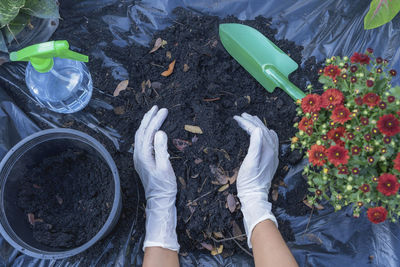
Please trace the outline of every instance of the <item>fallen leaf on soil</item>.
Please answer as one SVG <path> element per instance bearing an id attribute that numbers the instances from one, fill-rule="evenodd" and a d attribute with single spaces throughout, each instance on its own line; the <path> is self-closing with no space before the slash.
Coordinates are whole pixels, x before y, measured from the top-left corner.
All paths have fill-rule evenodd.
<path id="1" fill-rule="evenodd" d="M 248 101 L 249 104 L 251 101 L 251 97 L 249 96 L 244 96 L 244 99 L 245 97 Z"/>
<path id="2" fill-rule="evenodd" d="M 322 204 L 318 204 L 316 206 L 315 204 L 315 208 L 318 210 L 320 210 L 324 209 L 324 206 L 320 205 Z"/>
<path id="3" fill-rule="evenodd" d="M 220 232 L 213 232 L 213 235 L 217 238 L 223 238 L 224 237 L 222 233 Z"/>
<path id="4" fill-rule="evenodd" d="M 191 214 L 193 214 L 195 210 L 195 208 L 191 206 L 188 206 L 189 210 L 190 210 Z"/>
<path id="5" fill-rule="evenodd" d="M 234 169 L 234 173 L 233 176 L 229 177 L 228 180 L 231 185 L 236 182 L 238 174 L 238 172 L 239 168 L 235 168 L 237 169 Z"/>
<path id="6" fill-rule="evenodd" d="M 211 173 L 215 175 L 219 184 L 222 185 L 224 185 L 228 183 L 228 178 L 229 178 L 221 168 L 218 168 L 214 165 L 209 165 Z"/>
<path id="7" fill-rule="evenodd" d="M 29 223 L 34 226 L 35 222 L 34 214 L 33 213 L 29 213 L 27 214 Z"/>
<path id="8" fill-rule="evenodd" d="M 279 194 L 277 189 L 273 189 L 272 192 L 272 199 L 273 201 L 277 201 L 278 199 Z"/>
<path id="9" fill-rule="evenodd" d="M 60 196 L 56 195 L 57 203 L 58 201 L 59 205 L 62 205 L 63 204 L 63 200 Z"/>
<path id="10" fill-rule="evenodd" d="M 203 162 L 203 160 L 199 158 L 198 158 L 194 160 L 194 163 L 197 165 Z"/>
<path id="11" fill-rule="evenodd" d="M 222 186 L 217 190 L 220 192 L 222 192 L 229 188 L 229 184 L 226 184 Z"/>
<path id="12" fill-rule="evenodd" d="M 33 184 L 33 187 L 36 189 L 40 189 L 42 187 L 36 184 Z"/>
<path id="13" fill-rule="evenodd" d="M 236 201 L 233 195 L 232 194 L 228 194 L 227 199 L 227 205 L 230 212 L 233 213 L 236 209 Z"/>
<path id="14" fill-rule="evenodd" d="M 180 139 L 173 139 L 173 143 L 176 148 L 180 151 L 184 151 L 187 147 L 191 145 L 192 144 L 188 141 Z"/>
<path id="15" fill-rule="evenodd" d="M 149 53 L 152 53 L 156 51 L 161 47 L 162 47 L 167 44 L 167 41 L 164 40 L 160 38 L 157 38 L 155 42 L 154 46 Z"/>
<path id="16" fill-rule="evenodd" d="M 241 235 L 243 235 L 243 234 L 240 229 L 240 228 L 236 222 L 234 221 L 230 222 L 232 223 L 233 236 L 237 238 L 234 238 L 240 241 L 246 240 L 245 239 L 245 237 Z"/>
<path id="17" fill-rule="evenodd" d="M 191 68 L 186 64 L 184 64 L 183 69 L 184 72 L 186 72 Z"/>
<path id="18" fill-rule="evenodd" d="M 121 91 L 126 90 L 127 87 L 129 83 L 129 80 L 124 80 L 120 82 L 117 86 L 113 94 L 114 98 L 115 97 L 119 95 Z"/>
<path id="19" fill-rule="evenodd" d="M 150 89 L 152 85 L 151 81 L 149 80 L 145 81 L 144 80 L 141 84 L 141 90 L 142 88 L 141 93 L 145 94 L 144 93 L 146 92 L 146 88 Z"/>
<path id="20" fill-rule="evenodd" d="M 199 174 L 195 174 L 191 176 L 191 178 L 195 179 L 200 176 L 199 175 Z"/>
<path id="21" fill-rule="evenodd" d="M 172 61 L 169 65 L 168 70 L 165 71 L 161 73 L 162 76 L 167 77 L 171 75 L 174 69 L 175 64 L 176 60 Z"/>
<path id="22" fill-rule="evenodd" d="M 171 59 L 172 55 L 170 51 L 167 51 L 166 53 L 166 57 L 169 59 Z"/>
<path id="23" fill-rule="evenodd" d="M 202 242 L 201 245 L 202 247 L 210 251 L 214 251 L 212 250 L 214 249 L 212 245 L 207 243 Z"/>
<path id="24" fill-rule="evenodd" d="M 215 256 L 221 254 L 223 251 L 223 245 L 221 245 L 217 248 L 215 248 L 211 251 L 211 255 Z"/>
<path id="25" fill-rule="evenodd" d="M 186 233 L 190 240 L 191 239 L 193 238 L 191 237 L 189 229 L 186 229 Z"/>
<path id="26" fill-rule="evenodd" d="M 162 85 L 162 83 L 158 82 L 152 82 L 151 85 L 152 88 L 157 90 L 160 89 L 161 89 Z"/>
<path id="27" fill-rule="evenodd" d="M 125 111 L 124 106 L 119 106 L 114 108 L 114 113 L 117 115 L 121 115 L 125 114 Z"/>
<path id="28" fill-rule="evenodd" d="M 288 187 L 286 183 L 284 181 L 280 180 L 279 182 L 279 186 L 281 186 L 287 188 Z"/>
<path id="29" fill-rule="evenodd" d="M 189 125 L 185 125 L 184 128 L 186 131 L 197 134 L 203 134 L 203 133 L 202 129 L 198 126 Z"/>
<path id="30" fill-rule="evenodd" d="M 178 178 L 184 190 L 186 187 L 186 181 L 184 180 L 185 179 L 179 176 Z"/>

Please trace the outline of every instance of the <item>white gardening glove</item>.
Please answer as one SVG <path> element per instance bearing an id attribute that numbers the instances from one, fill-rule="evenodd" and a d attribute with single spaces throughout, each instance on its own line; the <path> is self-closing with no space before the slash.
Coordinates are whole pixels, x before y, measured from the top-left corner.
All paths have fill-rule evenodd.
<path id="1" fill-rule="evenodd" d="M 241 204 L 241 208 L 244 218 L 244 225 L 248 240 L 248 245 L 251 249 L 251 236 L 255 226 L 262 221 L 269 219 L 278 226 L 275 216 L 271 212 L 272 205 L 268 200 L 268 196 L 272 180 L 276 171 L 279 161 L 278 156 L 279 142 L 277 134 L 272 130 L 267 129 L 261 120 L 256 116 L 252 116 L 244 112 L 241 116 L 235 116 L 234 119 L 238 122 L 239 126 L 247 132 L 250 136 L 250 144 L 248 152 L 239 170 L 237 181 L 237 188 L 238 194 Z"/>
<path id="2" fill-rule="evenodd" d="M 146 235 L 144 243 L 143 250 L 147 247 L 161 247 L 175 251 L 179 250 L 176 231 L 177 215 L 175 204 L 177 190 L 176 177 L 170 162 L 167 150 L 167 135 L 162 131 L 158 131 L 168 114 L 168 109 L 163 109 L 159 110 L 157 106 L 153 106 L 153 108 L 145 114 L 140 126 L 135 135 L 134 156 L 134 162 L 135 168 L 141 179 L 145 192 L 147 202 L 146 207 Z"/>

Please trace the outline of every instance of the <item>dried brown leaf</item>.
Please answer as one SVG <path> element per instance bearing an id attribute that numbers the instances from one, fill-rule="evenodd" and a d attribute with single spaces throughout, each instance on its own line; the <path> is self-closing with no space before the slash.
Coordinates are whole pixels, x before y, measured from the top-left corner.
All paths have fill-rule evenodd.
<path id="1" fill-rule="evenodd" d="M 236 209 L 236 201 L 233 195 L 232 194 L 228 194 L 227 199 L 227 205 L 230 212 L 233 213 Z"/>
<path id="2" fill-rule="evenodd" d="M 286 183 L 284 181 L 280 180 L 279 182 L 279 186 L 281 186 L 287 188 L 288 187 Z"/>
<path id="3" fill-rule="evenodd" d="M 304 198 L 303 203 L 311 209 L 313 208 L 313 205 L 310 204 L 306 198 L 305 200 Z"/>
<path id="4" fill-rule="evenodd" d="M 278 199 L 279 194 L 277 189 L 273 189 L 272 192 L 272 199 L 273 201 L 277 201 Z"/>
<path id="5" fill-rule="evenodd" d="M 232 221 L 232 226 L 233 236 L 236 237 L 237 240 L 241 241 L 245 240 L 245 237 L 241 235 L 243 235 L 243 234 L 241 230 L 240 229 L 239 225 L 234 221 Z"/>
<path id="6" fill-rule="evenodd" d="M 223 234 L 220 232 L 213 232 L 214 237 L 219 238 L 224 238 Z"/>
<path id="7" fill-rule="evenodd" d="M 246 98 L 249 104 L 251 101 L 251 97 L 249 96 L 244 96 L 244 98 Z"/>
<path id="8" fill-rule="evenodd" d="M 179 176 L 178 178 L 180 183 L 181 183 L 183 189 L 186 189 L 186 182 L 184 178 Z"/>
<path id="9" fill-rule="evenodd" d="M 194 163 L 197 165 L 203 162 L 203 160 L 199 158 L 198 158 L 194 160 Z"/>
<path id="10" fill-rule="evenodd" d="M 212 102 L 220 100 L 220 97 L 215 97 L 217 98 L 207 98 L 203 99 L 203 101 L 208 102 Z"/>
<path id="11" fill-rule="evenodd" d="M 314 205 L 317 210 L 323 210 L 324 209 L 324 205 L 323 207 L 322 205 L 318 203 L 317 205 Z"/>
<path id="12" fill-rule="evenodd" d="M 186 64 L 184 64 L 183 69 L 184 72 L 186 72 L 191 68 Z"/>
<path id="13" fill-rule="evenodd" d="M 114 108 L 114 113 L 117 115 L 121 115 L 125 114 L 125 110 L 124 106 L 119 106 Z"/>
<path id="14" fill-rule="evenodd" d="M 120 82 L 117 86 L 113 94 L 114 97 L 118 96 L 122 90 L 123 91 L 126 90 L 127 87 L 129 83 L 129 80 L 124 80 Z"/>
<path id="15" fill-rule="evenodd" d="M 33 187 L 36 189 L 40 189 L 42 187 L 36 184 L 33 184 Z"/>
<path id="16" fill-rule="evenodd" d="M 170 51 L 167 51 L 166 53 L 166 57 L 169 59 L 171 59 L 172 55 Z"/>
<path id="17" fill-rule="evenodd" d="M 228 180 L 231 185 L 236 182 L 238 175 L 239 168 L 235 168 L 237 169 L 234 169 L 234 173 L 230 178 L 229 176 Z"/>
<path id="18" fill-rule="evenodd" d="M 211 251 L 211 255 L 215 256 L 221 254 L 223 251 L 223 245 L 221 245 L 217 248 L 215 248 Z"/>
<path id="19" fill-rule="evenodd" d="M 180 151 L 184 151 L 187 147 L 191 145 L 192 144 L 188 141 L 180 139 L 173 139 L 173 143 L 176 148 Z"/>
<path id="20" fill-rule="evenodd" d="M 173 72 L 176 60 L 173 60 L 169 65 L 168 70 L 165 71 L 160 74 L 165 77 L 166 77 L 170 76 Z"/>
<path id="21" fill-rule="evenodd" d="M 229 188 L 229 184 L 226 184 L 222 186 L 217 190 L 220 192 L 222 192 Z"/>
<path id="22" fill-rule="evenodd" d="M 322 245 L 323 243 L 323 242 L 319 237 L 312 233 L 308 233 L 304 235 L 308 238 L 306 239 L 308 239 L 312 242 L 317 243 L 315 244 Z"/>
<path id="23" fill-rule="evenodd" d="M 34 226 L 35 222 L 35 218 L 33 213 L 29 213 L 27 214 L 29 223 Z"/>
<path id="24" fill-rule="evenodd" d="M 214 251 L 212 250 L 214 249 L 212 245 L 204 242 L 202 242 L 201 245 L 202 247 L 210 251 Z"/>
<path id="25" fill-rule="evenodd" d="M 199 174 L 195 174 L 190 177 L 194 179 L 195 179 L 199 177 Z"/>
<path id="26" fill-rule="evenodd" d="M 167 44 L 167 41 L 166 41 L 161 38 L 157 38 L 155 42 L 154 46 L 150 51 L 149 53 L 152 53 L 156 51 L 161 47 L 162 47 Z"/>
<path id="27" fill-rule="evenodd" d="M 228 183 L 228 178 L 229 178 L 221 168 L 218 168 L 214 165 L 209 165 L 211 173 L 215 175 L 220 185 L 224 185 Z"/>
<path id="28" fill-rule="evenodd" d="M 184 128 L 186 131 L 196 134 L 203 134 L 203 133 L 202 129 L 198 126 L 189 125 L 185 125 Z"/>

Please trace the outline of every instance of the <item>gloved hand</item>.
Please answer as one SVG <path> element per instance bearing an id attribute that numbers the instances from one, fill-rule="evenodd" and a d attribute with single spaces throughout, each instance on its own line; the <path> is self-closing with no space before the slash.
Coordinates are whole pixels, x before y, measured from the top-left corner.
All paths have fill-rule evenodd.
<path id="1" fill-rule="evenodd" d="M 271 183 L 279 163 L 278 155 L 279 143 L 278 136 L 273 130 L 269 130 L 257 116 L 252 116 L 244 112 L 241 116 L 235 116 L 234 119 L 238 122 L 239 126 L 247 132 L 250 136 L 250 144 L 248 152 L 240 168 L 237 179 L 237 188 L 238 194 L 241 204 L 241 208 L 244 218 L 244 225 L 248 240 L 248 244 L 251 249 L 251 239 L 252 231 L 257 224 L 268 219 L 272 221 L 278 226 L 275 216 L 271 212 L 272 205 L 268 200 L 268 194 L 270 189 Z"/>
<path id="2" fill-rule="evenodd" d="M 153 106 L 153 108 L 145 114 L 140 126 L 135 135 L 134 158 L 135 169 L 139 175 L 144 187 L 147 202 L 146 207 L 146 235 L 144 243 L 143 250 L 147 247 L 161 247 L 175 251 L 179 250 L 176 231 L 177 215 L 175 204 L 177 190 L 176 177 L 170 162 L 167 150 L 167 135 L 162 131 L 158 131 L 168 115 L 168 109 L 163 109 L 159 110 L 157 106 Z"/>

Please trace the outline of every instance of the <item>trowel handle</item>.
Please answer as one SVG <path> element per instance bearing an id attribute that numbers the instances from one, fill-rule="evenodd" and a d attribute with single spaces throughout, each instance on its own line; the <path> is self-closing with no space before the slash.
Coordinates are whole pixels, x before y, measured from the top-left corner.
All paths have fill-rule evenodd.
<path id="1" fill-rule="evenodd" d="M 285 92 L 295 100 L 301 99 L 305 97 L 305 93 L 288 80 L 288 78 L 284 75 L 275 67 L 271 65 L 267 65 L 264 67 L 264 71 L 270 80 L 271 80 L 275 83 L 276 87 L 282 88 Z"/>

